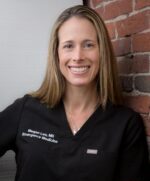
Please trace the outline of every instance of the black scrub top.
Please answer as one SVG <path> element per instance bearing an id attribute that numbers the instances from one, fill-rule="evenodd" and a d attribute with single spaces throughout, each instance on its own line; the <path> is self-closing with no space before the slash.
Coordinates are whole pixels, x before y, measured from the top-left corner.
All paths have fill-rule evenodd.
<path id="1" fill-rule="evenodd" d="M 73 136 L 66 117 L 64 106 L 61 101 L 59 105 L 52 109 L 48 108 L 45 104 L 41 104 L 39 100 L 27 95 L 22 98 L 18 99 L 11 105 L 2 112 L 0 114 L 0 157 L 8 150 L 13 150 L 16 154 L 17 171 L 15 180 L 18 181 L 143 181 L 145 176 L 145 181 L 149 181 L 146 178 L 146 172 L 148 161 L 148 152 L 144 127 L 141 117 L 135 112 L 128 108 L 121 106 L 115 106 L 109 103 L 104 111 L 101 106 L 97 108 L 87 121 L 77 133 Z"/>

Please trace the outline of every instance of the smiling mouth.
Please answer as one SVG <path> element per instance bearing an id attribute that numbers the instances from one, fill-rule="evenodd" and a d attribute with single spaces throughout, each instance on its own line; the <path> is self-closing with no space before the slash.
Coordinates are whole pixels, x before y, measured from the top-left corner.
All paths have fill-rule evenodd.
<path id="1" fill-rule="evenodd" d="M 69 70 L 70 69 L 72 73 L 76 73 L 80 74 L 85 73 L 89 70 L 90 66 L 68 66 Z"/>

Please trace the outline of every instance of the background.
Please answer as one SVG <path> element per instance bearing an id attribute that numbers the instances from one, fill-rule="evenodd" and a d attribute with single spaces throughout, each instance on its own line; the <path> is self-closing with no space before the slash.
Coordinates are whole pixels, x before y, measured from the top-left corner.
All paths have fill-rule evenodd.
<path id="1" fill-rule="evenodd" d="M 72 6 L 76 4 L 82 4 L 82 0 L 0 0 L 0 111 L 1 111 L 10 104 L 16 99 L 31 91 L 36 90 L 40 85 L 43 79 L 45 71 L 47 59 L 48 42 L 52 25 L 59 14 L 63 10 L 68 7 Z M 14 156 L 13 152 L 8 151 L 5 156 L 0 159 L 0 181 L 14 181 L 15 167 Z"/>

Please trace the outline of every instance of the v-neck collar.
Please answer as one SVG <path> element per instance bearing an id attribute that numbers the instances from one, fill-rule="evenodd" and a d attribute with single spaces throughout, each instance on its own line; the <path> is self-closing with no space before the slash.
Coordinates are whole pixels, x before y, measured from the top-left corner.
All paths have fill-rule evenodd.
<path id="1" fill-rule="evenodd" d="M 93 128 L 97 122 L 98 121 L 102 120 L 106 116 L 106 112 L 108 111 L 104 110 L 101 106 L 98 106 L 96 109 L 87 120 L 82 126 L 79 131 L 75 134 L 73 134 L 73 133 L 70 126 L 68 121 L 67 118 L 65 108 L 63 102 L 61 101 L 59 105 L 58 104 L 56 114 L 58 114 L 57 116 L 59 117 L 59 121 L 61 121 L 60 126 L 61 124 L 60 130 L 62 126 L 61 136 L 62 135 L 64 137 L 69 137 L 75 139 L 76 139 L 83 135 L 83 134 L 87 134 L 86 135 L 90 133 L 93 129 Z"/>

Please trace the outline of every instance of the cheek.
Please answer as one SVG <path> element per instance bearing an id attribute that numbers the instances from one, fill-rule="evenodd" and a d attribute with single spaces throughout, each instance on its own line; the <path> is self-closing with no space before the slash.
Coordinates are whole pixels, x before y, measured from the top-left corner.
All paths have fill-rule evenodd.
<path id="1" fill-rule="evenodd" d="M 96 77 L 99 72 L 100 67 L 99 69 L 99 63 L 98 63 L 96 64 L 95 65 L 95 66 L 93 70 L 93 76 L 95 76 Z"/>
<path id="2" fill-rule="evenodd" d="M 99 49 L 97 49 L 90 54 L 89 55 L 91 59 L 92 61 L 93 59 L 93 63 L 96 65 L 99 65 L 100 61 L 100 56 Z"/>
<path id="3" fill-rule="evenodd" d="M 59 53 L 58 51 L 59 63 L 59 64 L 63 65 L 64 64 L 67 62 L 68 57 L 66 53 L 60 51 Z"/>
<path id="4" fill-rule="evenodd" d="M 59 64 L 60 70 L 62 68 L 64 60 L 64 56 L 63 55 L 61 52 L 58 52 Z"/>
<path id="5" fill-rule="evenodd" d="M 93 57 L 95 58 L 93 64 L 94 64 L 93 69 L 93 73 L 96 77 L 99 72 L 100 68 L 100 63 L 98 55 L 97 57 Z"/>
<path id="6" fill-rule="evenodd" d="M 67 69 L 66 64 L 65 58 L 64 60 L 61 56 L 61 58 L 59 58 L 59 67 L 60 71 L 64 76 L 66 73 L 66 67 Z"/>

